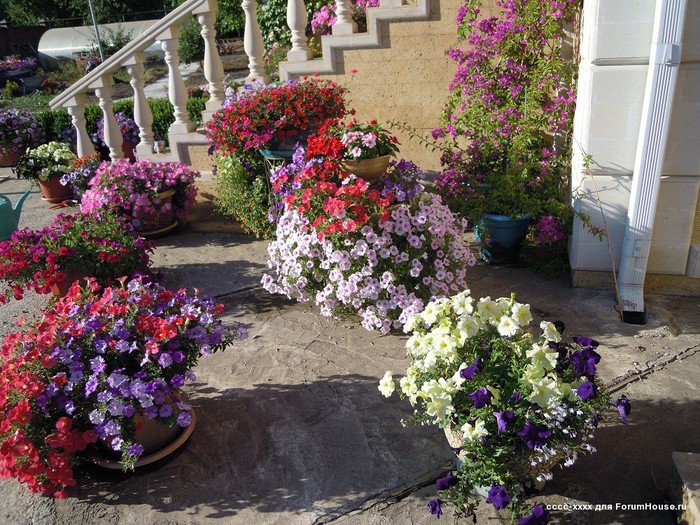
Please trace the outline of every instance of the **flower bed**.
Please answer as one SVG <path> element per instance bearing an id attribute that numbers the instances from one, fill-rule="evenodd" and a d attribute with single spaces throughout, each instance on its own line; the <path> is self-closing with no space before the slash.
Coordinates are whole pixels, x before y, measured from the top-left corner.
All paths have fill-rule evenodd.
<path id="1" fill-rule="evenodd" d="M 134 439 L 136 415 L 168 424 L 190 425 L 189 406 L 175 395 L 187 383 L 195 379 L 192 369 L 201 357 L 223 349 L 235 338 L 245 338 L 245 329 L 235 322 L 231 333 L 214 317 L 222 313 L 224 307 L 197 293 L 174 292 L 138 277 L 112 288 L 101 289 L 93 280 L 82 288 L 74 283 L 69 294 L 43 313 L 43 317 L 20 332 L 5 335 L 0 357 L 0 477 L 15 477 L 34 491 L 65 498 L 65 488 L 75 485 L 74 470 L 88 445 L 100 441 L 120 453 L 125 469 L 132 467 L 143 452 L 143 446 Z"/>
<path id="2" fill-rule="evenodd" d="M 429 303 L 424 310 L 407 321 L 403 330 L 413 333 L 406 344 L 411 363 L 398 386 L 389 370 L 378 387 L 387 398 L 398 388 L 400 397 L 408 399 L 416 413 L 406 424 L 436 424 L 455 440 L 451 444 L 459 458 L 457 469 L 437 481 L 438 498 L 429 503 L 430 512 L 439 517 L 444 499 L 455 505 L 458 513 L 473 516 L 481 492 L 496 509 L 507 509 L 522 524 L 547 522 L 547 513 L 540 504 L 530 509 L 525 500 L 535 489 L 536 483 L 551 479 L 551 469 L 562 460 L 565 466 L 573 465 L 580 453 L 596 451 L 589 443 L 604 409 L 610 404 L 596 374 L 601 356 L 597 352 L 598 343 L 586 337 L 573 337 L 571 344 L 562 340 L 563 326 L 542 321 L 540 337 L 533 336 L 529 328 L 532 318 L 529 305 L 517 303 L 514 296 L 492 300 L 489 296 L 475 301 L 467 291 Z M 624 423 L 630 411 L 629 400 L 623 395 L 616 403 Z"/>

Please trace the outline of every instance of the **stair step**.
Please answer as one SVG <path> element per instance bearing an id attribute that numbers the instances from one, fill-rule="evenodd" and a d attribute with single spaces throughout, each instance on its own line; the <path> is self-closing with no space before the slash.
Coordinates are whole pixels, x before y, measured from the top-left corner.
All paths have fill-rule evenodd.
<path id="1" fill-rule="evenodd" d="M 677 479 L 671 488 L 671 495 L 677 504 L 681 504 L 685 506 L 685 510 L 678 510 L 678 523 L 682 525 L 700 525 L 700 454 L 696 453 L 682 452 L 672 452 L 672 458 L 677 474 Z"/>

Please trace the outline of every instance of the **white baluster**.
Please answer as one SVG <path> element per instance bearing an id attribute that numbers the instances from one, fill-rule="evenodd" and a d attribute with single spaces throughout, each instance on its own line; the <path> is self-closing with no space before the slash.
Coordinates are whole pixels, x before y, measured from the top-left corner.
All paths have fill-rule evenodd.
<path id="1" fill-rule="evenodd" d="M 312 59 L 312 53 L 307 46 L 306 28 L 308 20 L 305 7 L 304 0 L 288 0 L 287 7 L 287 22 L 292 34 L 291 39 L 292 46 L 287 55 L 287 61 L 296 63 L 300 62 L 304 62 Z"/>
<path id="2" fill-rule="evenodd" d="M 165 59 L 169 72 L 168 95 L 174 109 L 175 120 L 169 129 L 169 133 L 179 134 L 183 134 L 191 132 L 195 130 L 196 126 L 189 118 L 187 114 L 186 106 L 188 98 L 186 87 L 179 68 L 180 62 L 178 49 L 179 47 L 180 28 L 176 26 L 172 26 L 156 37 L 161 41 L 161 46 L 164 51 Z"/>
<path id="3" fill-rule="evenodd" d="M 332 35 L 345 35 L 357 33 L 358 27 L 356 23 L 352 21 L 351 12 L 349 5 L 349 0 L 335 0 L 336 7 L 335 11 L 337 20 L 332 27 Z"/>
<path id="4" fill-rule="evenodd" d="M 76 131 L 76 151 L 79 157 L 89 155 L 95 151 L 86 129 L 86 121 L 84 115 L 84 107 L 87 102 L 87 98 L 84 92 L 76 95 L 64 104 L 68 112 L 71 117 L 72 123 Z"/>
<path id="5" fill-rule="evenodd" d="M 404 0 L 380 0 L 380 8 L 385 8 L 400 7 L 404 5 Z"/>
<path id="6" fill-rule="evenodd" d="M 152 129 L 153 117 L 144 90 L 144 64 L 145 57 L 143 52 L 139 51 L 134 53 L 124 64 L 130 77 L 130 84 L 132 87 L 134 95 L 134 120 L 139 128 L 139 133 L 140 141 L 136 148 L 137 155 L 146 155 L 153 152 L 154 142 L 154 137 Z"/>
<path id="7" fill-rule="evenodd" d="M 201 26 L 201 33 L 205 46 L 203 66 L 204 71 L 204 75 L 208 82 L 208 89 L 210 97 L 206 105 L 206 109 L 202 114 L 204 123 L 209 121 L 213 113 L 221 108 L 225 97 L 224 80 L 224 69 L 216 45 L 216 33 L 215 24 L 217 9 L 217 5 L 216 0 L 209 0 L 208 10 L 200 12 L 194 9 L 193 13 L 197 15 L 198 21 Z"/>
<path id="8" fill-rule="evenodd" d="M 250 83 L 257 80 L 266 83 L 270 81 L 269 77 L 264 73 L 263 64 L 264 45 L 260 28 L 257 21 L 257 4 L 256 0 L 242 0 L 242 8 L 245 14 L 244 49 L 246 54 L 249 58 L 249 74 L 246 78 L 246 82 Z"/>
<path id="9" fill-rule="evenodd" d="M 104 141 L 110 152 L 110 157 L 113 161 L 123 157 L 122 144 L 123 146 L 123 140 L 119 126 L 116 121 L 113 111 L 112 88 L 113 81 L 111 74 L 105 74 L 90 86 L 95 88 L 95 93 L 99 100 L 99 105 L 102 110 L 104 122 Z"/>

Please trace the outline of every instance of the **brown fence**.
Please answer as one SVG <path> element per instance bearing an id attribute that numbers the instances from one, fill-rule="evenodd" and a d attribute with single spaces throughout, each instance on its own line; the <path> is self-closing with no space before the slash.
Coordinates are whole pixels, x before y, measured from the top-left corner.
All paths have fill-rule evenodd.
<path id="1" fill-rule="evenodd" d="M 18 54 L 24 56 L 35 56 L 41 36 L 49 28 L 45 26 L 17 27 L 10 27 L 0 25 L 0 57 L 13 54 Z"/>

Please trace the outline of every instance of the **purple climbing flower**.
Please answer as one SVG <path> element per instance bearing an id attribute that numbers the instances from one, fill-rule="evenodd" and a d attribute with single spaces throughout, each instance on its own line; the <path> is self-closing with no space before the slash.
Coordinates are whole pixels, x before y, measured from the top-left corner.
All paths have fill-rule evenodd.
<path id="1" fill-rule="evenodd" d="M 594 349 L 598 347 L 599 343 L 591 338 L 580 336 L 575 336 L 571 339 L 576 343 L 585 348 L 589 348 Z"/>

